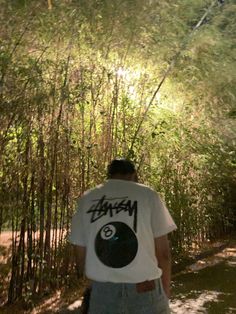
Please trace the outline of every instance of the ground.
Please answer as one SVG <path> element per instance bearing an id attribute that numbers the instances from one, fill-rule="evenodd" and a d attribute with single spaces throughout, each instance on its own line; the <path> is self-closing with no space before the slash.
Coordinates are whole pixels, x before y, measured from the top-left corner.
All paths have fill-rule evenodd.
<path id="1" fill-rule="evenodd" d="M 172 296 L 170 304 L 173 314 L 196 314 L 200 313 L 215 314 L 229 314 L 236 313 L 236 300 L 235 296 L 236 278 L 236 241 L 229 241 L 224 249 L 216 253 L 214 246 L 211 256 L 208 254 L 202 254 L 207 258 L 201 258 L 173 276 L 173 287 Z M 0 312 L 4 314 L 19 313 L 41 314 L 58 313 L 62 314 L 77 313 L 82 301 L 81 297 L 86 281 L 82 280 L 79 285 L 69 289 L 64 289 L 54 292 L 51 296 L 44 299 L 33 309 L 29 310 L 21 310 L 20 305 L 1 307 Z M 10 270 L 9 265 L 9 240 L 12 234 L 4 232 L 0 236 L 0 303 L 6 296 L 6 283 L 8 279 L 8 275 Z"/>
<path id="2" fill-rule="evenodd" d="M 200 313 L 215 314 L 231 314 L 236 313 L 236 300 L 235 296 L 236 278 L 236 243 L 232 242 L 222 251 L 209 257 L 202 259 L 191 265 L 184 271 L 173 277 L 173 290 L 171 303 L 172 313 L 175 314 L 196 314 Z"/>

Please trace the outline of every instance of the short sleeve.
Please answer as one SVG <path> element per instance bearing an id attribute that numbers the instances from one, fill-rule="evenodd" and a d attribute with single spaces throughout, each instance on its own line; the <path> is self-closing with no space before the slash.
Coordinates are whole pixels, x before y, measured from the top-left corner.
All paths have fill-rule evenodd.
<path id="1" fill-rule="evenodd" d="M 76 212 L 72 218 L 71 226 L 71 230 L 68 241 L 69 240 L 72 244 L 83 246 L 86 246 L 84 225 L 83 221 L 83 217 L 82 202 L 83 201 L 79 200 L 77 206 L 77 210 Z"/>
<path id="2" fill-rule="evenodd" d="M 171 232 L 177 228 L 166 206 L 163 202 L 160 197 L 157 193 L 153 191 L 152 202 L 151 206 L 152 206 L 151 222 L 153 234 L 154 234 L 154 238 L 162 236 L 167 234 Z"/>

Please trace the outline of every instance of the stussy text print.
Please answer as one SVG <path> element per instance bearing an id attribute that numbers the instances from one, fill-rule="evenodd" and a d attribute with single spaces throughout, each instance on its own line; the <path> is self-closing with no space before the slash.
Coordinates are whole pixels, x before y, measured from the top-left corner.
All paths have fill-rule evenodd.
<path id="1" fill-rule="evenodd" d="M 118 198 L 106 198 L 106 195 L 103 195 L 101 199 L 97 199 L 92 201 L 94 204 L 89 208 L 90 209 L 86 212 L 92 215 L 91 216 L 90 222 L 92 223 L 98 220 L 104 216 L 108 215 L 111 217 L 118 214 L 123 211 L 128 212 L 129 216 L 133 216 L 134 221 L 133 222 L 133 227 L 136 233 L 137 231 L 137 212 L 138 208 L 137 201 L 133 201 L 129 199 L 128 198 L 127 196 Z"/>

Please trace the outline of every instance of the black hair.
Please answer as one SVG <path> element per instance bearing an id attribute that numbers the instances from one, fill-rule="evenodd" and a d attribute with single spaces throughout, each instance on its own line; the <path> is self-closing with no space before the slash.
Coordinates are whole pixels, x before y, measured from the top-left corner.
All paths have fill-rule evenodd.
<path id="1" fill-rule="evenodd" d="M 118 158 L 113 160 L 112 160 L 107 169 L 107 174 L 108 178 L 110 178 L 114 175 L 118 174 L 125 175 L 132 174 L 136 172 L 135 166 L 133 162 L 127 159 L 123 158 Z"/>

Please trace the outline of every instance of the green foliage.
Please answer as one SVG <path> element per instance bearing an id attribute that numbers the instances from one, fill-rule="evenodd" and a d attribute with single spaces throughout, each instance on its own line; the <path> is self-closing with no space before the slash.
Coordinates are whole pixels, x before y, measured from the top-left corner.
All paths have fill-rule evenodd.
<path id="1" fill-rule="evenodd" d="M 108 1 L 81 0 L 76 1 L 54 1 L 50 10 L 46 6 L 46 2 L 30 1 L 1 2 L 3 22 L 1 30 L 0 63 L 0 145 L 1 149 L 0 162 L 0 227 L 12 227 L 16 240 L 12 248 L 12 278 L 9 290 L 9 300 L 13 301 L 25 293 L 28 298 L 28 282 L 32 284 L 32 294 L 40 294 L 45 289 L 69 282 L 69 274 L 75 275 L 74 261 L 70 256 L 70 250 L 65 243 L 76 198 L 87 189 L 104 180 L 106 167 L 112 157 L 129 155 L 138 165 L 140 181 L 148 184 L 162 192 L 179 228 L 172 239 L 175 252 L 179 253 L 202 241 L 216 237 L 235 229 L 235 201 L 232 195 L 236 185 L 235 168 L 235 35 L 236 11 L 234 1 L 214 6 L 201 27 L 192 34 L 193 29 L 212 1 L 162 1 L 132 0 Z M 170 64 L 180 50 L 174 67 L 150 105 L 153 94 Z"/>

